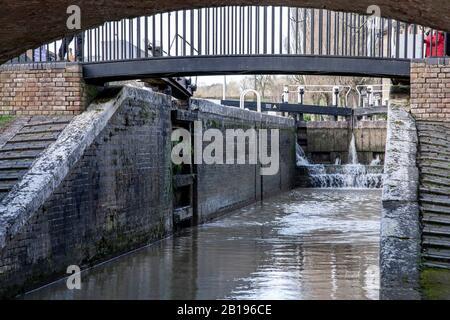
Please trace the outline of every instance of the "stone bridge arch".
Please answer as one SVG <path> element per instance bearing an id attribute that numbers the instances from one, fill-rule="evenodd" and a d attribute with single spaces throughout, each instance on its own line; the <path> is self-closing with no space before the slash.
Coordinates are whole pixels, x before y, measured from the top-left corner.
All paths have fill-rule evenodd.
<path id="1" fill-rule="evenodd" d="M 87 29 L 108 21 L 182 9 L 231 5 L 277 5 L 318 8 L 359 13 L 366 13 L 368 7 L 374 4 L 380 6 L 382 16 L 408 22 L 412 22 L 425 25 L 439 29 L 450 31 L 450 3 L 446 0 L 399 0 L 395 1 L 385 0 L 362 0 L 358 1 L 346 0 L 263 0 L 259 1 L 251 0 L 176 0 L 168 2 L 164 2 L 153 0 L 120 0 L 100 0 L 51 0 L 41 1 L 13 0 L 2 4 L 0 19 L 0 37 L 1 41 L 0 52 L 0 64 L 28 49 L 61 37 L 67 33 L 66 22 L 67 16 L 66 11 L 69 5 L 79 5 L 82 12 L 82 29 Z"/>

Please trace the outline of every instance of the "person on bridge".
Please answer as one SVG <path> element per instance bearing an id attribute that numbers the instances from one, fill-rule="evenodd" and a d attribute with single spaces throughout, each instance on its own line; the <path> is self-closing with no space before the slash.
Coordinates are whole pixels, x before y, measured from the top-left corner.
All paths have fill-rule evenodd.
<path id="1" fill-rule="evenodd" d="M 446 32 L 445 34 L 446 48 L 446 56 L 450 56 L 450 33 Z"/>
<path id="2" fill-rule="evenodd" d="M 443 57 L 445 54 L 445 36 L 444 32 L 440 31 L 435 31 L 433 32 L 429 31 L 424 41 L 426 45 L 426 52 L 425 57 Z"/>
<path id="3" fill-rule="evenodd" d="M 62 41 L 58 54 L 59 60 L 64 60 L 67 53 L 68 55 L 69 47 L 69 46 L 73 39 L 76 38 L 75 45 L 75 55 L 76 61 L 83 61 L 83 33 L 79 33 L 81 34 L 74 35 L 70 35 L 63 38 Z M 69 57 L 66 58 L 69 60 Z"/>

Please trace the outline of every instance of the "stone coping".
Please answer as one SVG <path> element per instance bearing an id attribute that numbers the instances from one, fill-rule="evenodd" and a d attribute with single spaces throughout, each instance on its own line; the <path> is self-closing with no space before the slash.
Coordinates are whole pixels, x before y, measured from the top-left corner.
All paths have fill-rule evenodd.
<path id="1" fill-rule="evenodd" d="M 450 63 L 450 58 L 448 57 L 429 57 L 431 58 L 419 59 L 412 59 L 411 62 L 413 64 L 419 64 L 423 63 L 427 65 L 449 65 Z"/>
<path id="2" fill-rule="evenodd" d="M 385 171 L 386 177 L 384 182 L 382 200 L 385 201 L 417 201 L 418 197 L 419 175 L 419 171 L 416 164 L 416 160 L 418 144 L 418 140 L 415 121 L 411 114 L 399 106 L 394 105 L 389 108 L 388 115 L 387 141 L 385 159 Z"/>
<path id="3" fill-rule="evenodd" d="M 307 121 L 297 122 L 297 126 L 301 128 L 309 128 L 313 129 L 318 128 L 328 128 L 347 129 L 351 129 L 351 121 L 311 121 L 305 122 Z M 377 120 L 375 121 L 356 121 L 354 129 L 384 128 L 383 129 L 387 127 L 387 122 L 384 120 Z"/>
<path id="4" fill-rule="evenodd" d="M 5 71 L 17 71 L 38 70 L 44 70 L 61 69 L 65 69 L 68 67 L 77 67 L 82 64 L 76 62 L 72 62 L 56 61 L 54 62 L 38 62 L 16 63 L 9 63 L 0 65 L 0 72 Z"/>
<path id="5" fill-rule="evenodd" d="M 274 115 L 270 115 L 249 110 L 243 110 L 239 108 L 221 105 L 210 101 L 199 99 L 192 99 L 192 109 L 203 113 L 216 114 L 222 116 L 250 121 L 258 121 L 263 123 L 279 125 L 289 127 L 295 127 L 295 120 L 291 118 Z"/>

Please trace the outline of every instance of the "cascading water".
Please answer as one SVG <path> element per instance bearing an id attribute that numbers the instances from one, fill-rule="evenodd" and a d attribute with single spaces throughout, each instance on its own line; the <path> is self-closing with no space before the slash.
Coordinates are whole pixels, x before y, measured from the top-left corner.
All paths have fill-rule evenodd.
<path id="1" fill-rule="evenodd" d="M 359 163 L 357 154 L 355 137 L 353 133 L 352 132 L 352 137 L 351 141 L 349 145 L 348 158 L 349 156 L 349 164 L 353 165 L 357 165 Z"/>
<path id="2" fill-rule="evenodd" d="M 343 165 L 337 164 L 341 162 L 337 160 L 335 165 L 311 164 L 308 160 L 301 146 L 297 144 L 296 148 L 297 162 L 297 166 L 304 169 L 306 171 L 309 181 L 309 186 L 316 188 L 381 188 L 383 183 L 383 166 L 376 165 L 366 166 L 358 163 L 354 141 L 352 146 L 348 149 L 352 151 L 354 156 L 349 164 Z"/>
<path id="3" fill-rule="evenodd" d="M 381 188 L 383 181 L 383 167 L 375 166 L 370 167 L 364 165 L 358 164 L 356 165 L 311 165 L 311 169 L 314 168 L 313 170 L 308 169 L 309 177 L 312 187 L 323 188 Z"/>
<path id="4" fill-rule="evenodd" d="M 381 160 L 379 155 L 377 155 L 376 158 L 371 161 L 370 166 L 377 166 L 381 164 Z"/>
<path id="5" fill-rule="evenodd" d="M 296 162 L 297 166 L 305 166 L 310 165 L 309 161 L 307 159 L 303 149 L 301 147 L 297 142 L 296 144 Z"/>

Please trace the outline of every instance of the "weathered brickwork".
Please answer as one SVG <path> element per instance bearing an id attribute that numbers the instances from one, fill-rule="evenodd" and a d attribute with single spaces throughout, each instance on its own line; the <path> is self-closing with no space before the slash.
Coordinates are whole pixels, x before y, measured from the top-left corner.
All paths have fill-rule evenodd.
<path id="1" fill-rule="evenodd" d="M 427 120 L 450 121 L 450 58 L 435 58 L 437 59 L 416 60 L 411 63 L 411 112 L 417 120 Z"/>
<path id="2" fill-rule="evenodd" d="M 81 65 L 74 63 L 61 63 L 50 63 L 7 65 L 0 66 L 0 114 L 17 115 L 75 115 L 80 113 L 85 110 L 86 102 L 86 87 L 82 75 L 82 69 Z"/>

